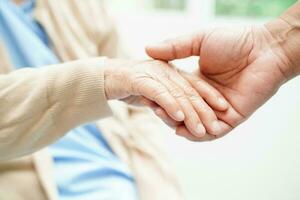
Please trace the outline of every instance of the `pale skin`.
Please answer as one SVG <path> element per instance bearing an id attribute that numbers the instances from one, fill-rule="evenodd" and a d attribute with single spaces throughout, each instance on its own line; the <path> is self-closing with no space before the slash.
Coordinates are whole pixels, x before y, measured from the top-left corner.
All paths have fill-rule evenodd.
<path id="1" fill-rule="evenodd" d="M 113 59 L 106 59 L 107 67 L 105 71 L 105 87 L 106 95 L 109 100 L 114 99 L 120 99 L 135 105 L 144 105 L 153 109 L 156 114 L 160 116 L 161 108 L 168 114 L 172 120 L 173 125 L 185 124 L 185 126 L 194 137 L 202 137 L 208 132 L 214 135 L 221 134 L 223 123 L 219 121 L 213 109 L 220 111 L 224 111 L 228 108 L 228 104 L 219 92 L 200 78 L 196 77 L 194 81 L 198 83 L 198 87 L 194 88 L 191 83 L 185 80 L 179 71 L 164 62 L 158 61 L 136 61 Z M 21 4 L 25 0 L 13 0 L 14 3 Z"/>
<path id="2" fill-rule="evenodd" d="M 199 56 L 199 70 L 192 74 L 182 72 L 162 61 L 136 61 L 108 59 L 105 74 L 105 91 L 108 99 L 119 99 L 131 104 L 149 106 L 169 126 L 176 129 L 177 134 L 194 141 L 204 141 L 216 139 L 224 135 L 244 121 L 259 107 L 275 94 L 282 84 L 299 74 L 300 36 L 300 7 L 299 3 L 289 10 L 280 18 L 260 27 L 228 28 L 219 28 L 204 30 L 156 45 L 147 47 L 147 53 L 156 60 L 170 61 L 191 56 Z M 16 4 L 20 4 L 24 0 L 13 0 Z"/>
<path id="3" fill-rule="evenodd" d="M 221 134 L 223 123 L 219 121 L 213 109 L 220 111 L 225 111 L 228 107 L 228 103 L 217 90 L 195 75 L 193 81 L 189 82 L 184 78 L 184 74 L 166 63 L 161 61 L 133 61 L 109 59 L 107 62 L 107 68 L 105 71 L 105 81 L 106 94 L 108 99 L 120 99 L 135 105 L 143 105 L 148 106 L 154 110 L 157 115 L 163 118 L 160 114 L 164 114 L 161 109 L 172 119 L 171 123 L 175 126 L 181 124 L 185 124 L 185 126 L 194 137 L 199 138 L 203 137 L 208 132 L 213 135 L 217 135 Z M 193 84 L 198 86 L 194 88 Z M 166 121 L 170 126 L 169 121 Z"/>
<path id="4" fill-rule="evenodd" d="M 176 59 L 180 59 L 192 56 L 199 56 L 199 69 L 195 74 L 200 77 L 214 87 L 226 98 L 230 105 L 228 110 L 222 112 L 216 111 L 218 119 L 224 122 L 228 126 L 223 126 L 222 133 L 216 137 L 207 134 L 205 137 L 199 139 L 191 135 L 186 126 L 182 125 L 177 126 L 177 133 L 191 140 L 201 141 L 202 140 L 211 140 L 223 136 L 246 119 L 278 91 L 281 85 L 299 74 L 300 70 L 300 4 L 299 2 L 279 18 L 262 26 L 238 28 L 218 28 L 203 30 L 193 34 L 166 41 L 162 43 L 148 46 L 146 50 L 149 56 L 155 59 L 163 60 L 168 62 Z M 164 111 L 163 116 L 165 121 L 173 122 Z"/>

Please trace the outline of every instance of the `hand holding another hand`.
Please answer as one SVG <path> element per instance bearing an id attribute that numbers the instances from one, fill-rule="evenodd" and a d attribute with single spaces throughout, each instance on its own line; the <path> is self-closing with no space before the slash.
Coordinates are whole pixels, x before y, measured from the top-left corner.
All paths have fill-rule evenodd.
<path id="1" fill-rule="evenodd" d="M 228 130 L 228 125 L 218 120 L 214 110 L 223 111 L 228 108 L 228 104 L 219 92 L 199 77 L 187 74 L 178 70 L 172 66 L 162 61 L 138 61 L 116 60 L 108 60 L 107 63 L 110 67 L 105 70 L 105 82 L 106 94 L 108 99 L 121 99 L 127 102 L 135 105 L 142 104 L 152 108 L 158 116 L 159 116 L 169 125 L 175 127 L 185 127 L 189 131 L 182 135 L 190 139 L 199 139 L 204 137 L 208 133 L 214 135 L 222 134 L 224 130 Z"/>
<path id="2" fill-rule="evenodd" d="M 300 64 L 299 60 L 300 54 L 300 29 L 295 20 L 295 16 L 288 14 L 263 26 L 255 26 L 232 28 L 217 28 L 202 30 L 197 33 L 167 41 L 156 45 L 148 46 L 146 50 L 149 56 L 159 61 L 148 61 L 123 63 L 124 69 L 115 68 L 114 71 L 121 70 L 117 72 L 107 74 L 113 74 L 107 78 L 112 85 L 107 90 L 108 97 L 112 99 L 124 99 L 129 102 L 141 102 L 145 105 L 152 107 L 157 115 L 163 119 L 166 123 L 175 128 L 178 134 L 191 140 L 202 141 L 215 139 L 224 135 L 251 116 L 255 111 L 277 92 L 281 85 L 300 73 Z M 199 70 L 192 74 L 184 73 L 164 62 L 185 58 L 192 56 L 199 56 Z"/>
<path id="3" fill-rule="evenodd" d="M 184 58 L 192 56 L 199 56 L 199 70 L 197 71 L 198 77 L 202 79 L 218 90 L 226 99 L 230 105 L 226 111 L 216 111 L 216 115 L 219 120 L 224 122 L 221 133 L 227 133 L 246 119 L 270 98 L 274 95 L 281 85 L 299 73 L 299 58 L 300 53 L 299 42 L 299 28 L 291 26 L 283 20 L 279 19 L 264 26 L 258 26 L 239 28 L 217 28 L 204 30 L 194 34 L 167 41 L 156 45 L 148 46 L 146 50 L 149 56 L 155 59 L 170 61 Z M 184 135 L 188 135 L 188 128 L 181 126 L 176 130 Z M 208 141 L 217 137 L 207 137 Z"/>

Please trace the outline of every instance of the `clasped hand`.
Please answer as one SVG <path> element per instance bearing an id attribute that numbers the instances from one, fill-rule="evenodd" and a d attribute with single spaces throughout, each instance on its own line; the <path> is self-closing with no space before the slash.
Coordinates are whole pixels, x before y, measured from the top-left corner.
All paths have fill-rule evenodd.
<path id="1" fill-rule="evenodd" d="M 151 107 L 159 117 L 172 127 L 176 127 L 176 133 L 191 140 L 202 141 L 210 140 L 221 137 L 244 121 L 271 97 L 275 94 L 282 84 L 299 74 L 300 66 L 298 59 L 300 55 L 299 42 L 299 30 L 291 27 L 284 20 L 278 19 L 263 26 L 252 26 L 240 28 L 218 28 L 203 30 L 191 35 L 181 37 L 155 45 L 148 46 L 146 50 L 149 56 L 158 60 L 136 62 L 130 61 L 125 62 L 122 66 L 131 66 L 120 68 L 109 68 L 116 73 L 107 73 L 107 94 L 109 99 L 123 99 L 127 102 L 135 104 L 142 104 Z M 199 56 L 199 69 L 191 74 L 183 72 L 168 64 L 172 60 L 185 58 L 192 56 Z M 288 40 L 286 34 L 279 31 L 278 26 L 283 30 L 290 30 Z"/>
<path id="2" fill-rule="evenodd" d="M 228 104 L 223 96 L 212 86 L 195 74 L 191 74 L 178 70 L 173 66 L 165 62 L 156 60 L 140 61 L 123 61 L 119 60 L 110 63 L 110 67 L 106 72 L 106 92 L 108 99 L 120 99 L 134 105 L 145 105 L 149 107 L 167 124 L 177 130 L 176 133 L 191 140 L 199 140 L 205 138 L 205 135 L 209 134 L 213 136 L 221 135 L 227 125 L 217 118 L 215 111 L 221 112 L 227 110 Z M 123 62 L 125 67 L 117 67 Z M 108 87 L 111 82 L 112 87 Z"/>

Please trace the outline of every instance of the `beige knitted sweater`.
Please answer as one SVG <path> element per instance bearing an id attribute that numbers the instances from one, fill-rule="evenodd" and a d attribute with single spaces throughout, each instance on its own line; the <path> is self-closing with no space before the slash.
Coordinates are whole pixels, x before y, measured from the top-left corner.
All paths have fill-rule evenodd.
<path id="1" fill-rule="evenodd" d="M 118 156 L 129 165 L 135 176 L 141 200 L 161 200 L 166 199 L 179 200 L 183 199 L 175 177 L 161 147 L 159 140 L 161 133 L 161 127 L 155 118 L 143 109 L 136 109 L 119 102 L 107 102 L 105 97 L 103 68 L 106 64 L 104 56 L 114 57 L 119 56 L 117 35 L 113 23 L 106 13 L 101 0 L 37 0 L 35 12 L 35 17 L 46 30 L 52 42 L 54 51 L 65 64 L 49 66 L 38 69 L 27 69 L 11 72 L 10 60 L 3 45 L 0 40 L 0 161 L 0 200 L 57 200 L 57 191 L 51 174 L 52 160 L 46 150 L 22 158 L 11 159 L 34 152 L 50 144 L 62 136 L 69 130 L 85 122 L 102 119 L 98 124 L 109 143 Z"/>

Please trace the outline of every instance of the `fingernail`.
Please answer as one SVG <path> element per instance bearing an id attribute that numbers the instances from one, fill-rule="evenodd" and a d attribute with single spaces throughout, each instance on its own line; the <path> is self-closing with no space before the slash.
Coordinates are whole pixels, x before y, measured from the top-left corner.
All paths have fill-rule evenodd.
<path id="1" fill-rule="evenodd" d="M 206 130 L 202 124 L 198 124 L 196 130 L 197 135 L 200 137 L 204 136 L 206 132 Z"/>
<path id="2" fill-rule="evenodd" d="M 182 111 L 178 111 L 176 114 L 176 119 L 179 121 L 183 121 L 185 117 L 184 113 Z"/>
<path id="3" fill-rule="evenodd" d="M 222 98 L 218 98 L 218 102 L 220 106 L 225 107 L 227 106 L 227 102 Z"/>
<path id="4" fill-rule="evenodd" d="M 219 122 L 218 121 L 214 121 L 212 124 L 212 129 L 215 135 L 216 133 L 216 135 L 220 134 L 221 130 L 221 126 Z"/>

